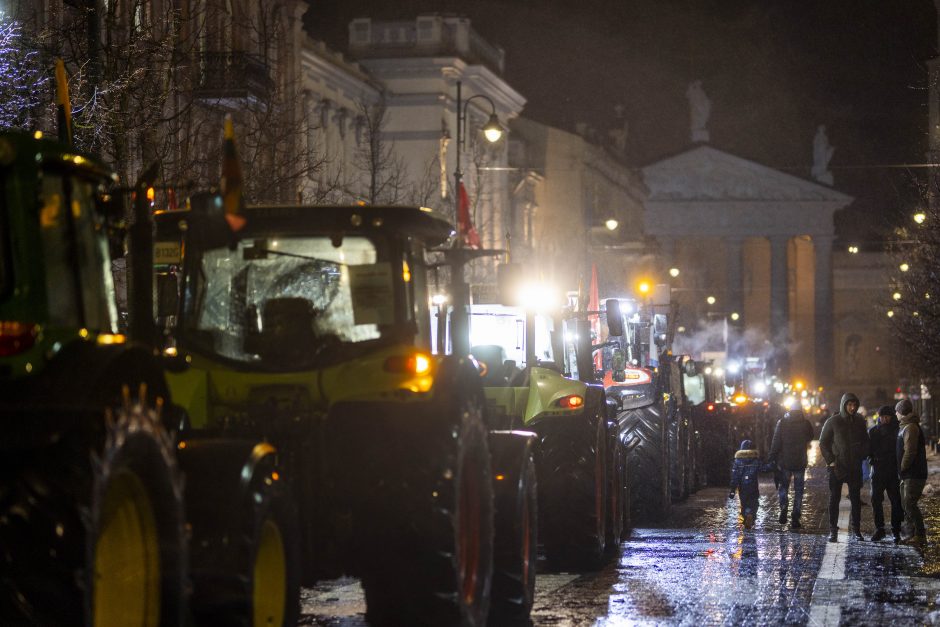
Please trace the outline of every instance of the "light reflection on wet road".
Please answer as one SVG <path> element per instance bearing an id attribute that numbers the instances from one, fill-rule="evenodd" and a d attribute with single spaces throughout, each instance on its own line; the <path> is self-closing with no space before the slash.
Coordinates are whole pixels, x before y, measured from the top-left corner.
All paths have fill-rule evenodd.
<path id="1" fill-rule="evenodd" d="M 817 463 L 809 472 L 803 511 L 803 529 L 795 533 L 780 524 L 771 475 L 762 480 L 760 513 L 754 531 L 743 532 L 737 524 L 737 501 L 728 501 L 726 488 L 709 488 L 674 506 L 666 527 L 637 529 L 623 546 L 619 558 L 600 572 L 583 575 L 539 573 L 532 624 L 557 626 L 650 624 L 705 625 L 777 624 L 808 625 L 843 624 L 919 624 L 940 622 L 940 612 L 934 614 L 940 589 L 938 574 L 940 550 L 935 542 L 922 555 L 913 549 L 888 543 L 849 542 L 844 531 L 840 532 L 840 547 L 826 543 L 827 488 L 824 469 Z M 355 580 L 337 580 L 305 591 L 302 625 L 365 626 L 362 592 Z M 923 500 L 929 530 L 940 529 L 940 502 L 935 493 Z M 870 507 L 863 507 L 862 529 L 867 539 L 873 530 Z M 823 577 L 818 577 L 828 545 L 830 551 Z M 870 501 L 866 485 L 862 500 Z M 940 458 L 931 459 L 933 467 L 940 464 Z"/>

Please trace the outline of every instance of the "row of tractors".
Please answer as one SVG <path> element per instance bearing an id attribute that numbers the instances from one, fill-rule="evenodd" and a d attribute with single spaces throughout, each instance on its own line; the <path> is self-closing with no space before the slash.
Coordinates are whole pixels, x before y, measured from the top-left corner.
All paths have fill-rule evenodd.
<path id="1" fill-rule="evenodd" d="M 495 307 L 452 308 L 453 324 L 433 324 L 428 287 L 432 255 L 454 256 L 451 224 L 429 210 L 403 207 L 242 206 L 232 130 L 228 126 L 222 189 L 192 195 L 181 210 L 155 211 L 150 199 L 157 168 L 145 170 L 133 189 L 131 211 L 107 167 L 63 143 L 24 133 L 0 134 L 0 477 L 0 616 L 7 623 L 74 625 L 295 625 L 301 586 L 345 574 L 361 578 L 371 624 L 477 625 L 526 621 L 532 606 L 540 546 L 550 567 L 573 572 L 596 569 L 619 548 L 634 519 L 660 520 L 672 502 L 707 484 L 724 482 L 735 442 L 749 436 L 766 448 L 775 417 L 773 405 L 727 399 L 699 362 L 671 355 L 671 315 L 654 304 L 630 314 L 611 298 L 602 312 L 578 308 L 548 317 L 518 305 L 510 281 Z M 110 252 L 125 250 L 128 328 L 120 327 Z M 471 335 L 468 354 L 434 354 L 446 329 Z M 606 322 L 604 342 L 591 330 L 592 319 Z"/>
<path id="2" fill-rule="evenodd" d="M 183 210 L 154 211 L 149 198 L 158 171 L 149 168 L 133 187 L 133 211 L 127 210 L 111 173 L 94 158 L 38 134 L 0 134 L 0 418 L 3 422 L 0 499 L 0 616 L 12 624 L 104 625 L 294 625 L 298 619 L 300 586 L 345 574 L 361 578 L 370 621 L 375 624 L 476 625 L 525 621 L 531 610 L 540 545 L 551 567 L 572 571 L 599 568 L 629 529 L 628 445 L 602 385 L 564 375 L 562 360 L 531 358 L 517 366 L 492 356 L 493 345 L 474 346 L 474 357 L 432 353 L 428 286 L 429 254 L 451 241 L 450 223 L 420 208 L 275 206 L 243 208 L 234 195 L 230 165 L 227 188 L 191 196 Z M 128 329 L 120 331 L 111 252 L 126 247 Z M 573 361 L 590 364 L 595 348 L 587 343 Z M 226 154 L 235 157 L 228 128 Z"/>

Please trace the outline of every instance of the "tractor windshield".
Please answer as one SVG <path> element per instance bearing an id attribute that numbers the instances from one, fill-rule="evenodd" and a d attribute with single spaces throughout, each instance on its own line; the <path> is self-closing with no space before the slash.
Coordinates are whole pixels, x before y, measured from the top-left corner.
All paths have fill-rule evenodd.
<path id="1" fill-rule="evenodd" d="M 196 346 L 234 361 L 265 364 L 276 370 L 298 368 L 318 362 L 323 355 L 343 346 L 382 338 L 396 323 L 394 272 L 404 273 L 401 262 L 396 267 L 376 241 L 365 237 L 295 236 L 241 240 L 233 247 L 226 246 L 204 251 L 193 267 L 190 290 L 192 302 L 184 319 L 185 333 Z"/>

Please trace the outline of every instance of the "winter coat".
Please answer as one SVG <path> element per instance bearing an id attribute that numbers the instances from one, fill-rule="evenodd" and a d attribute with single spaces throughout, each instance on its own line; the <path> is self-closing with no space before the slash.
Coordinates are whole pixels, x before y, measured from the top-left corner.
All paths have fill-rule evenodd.
<path id="1" fill-rule="evenodd" d="M 746 449 L 735 452 L 731 475 L 730 491 L 734 492 L 737 487 L 742 498 L 758 495 L 758 473 L 764 469 L 757 450 L 753 449 Z"/>
<path id="2" fill-rule="evenodd" d="M 844 394 L 840 404 L 840 412 L 830 417 L 823 426 L 819 441 L 820 449 L 828 465 L 834 465 L 833 471 L 838 479 L 862 482 L 862 462 L 869 454 L 869 442 L 865 419 L 857 413 L 848 415 L 845 408 L 849 401 L 859 402 L 854 394 Z"/>
<path id="3" fill-rule="evenodd" d="M 896 452 L 899 462 L 898 470 L 901 479 L 927 480 L 928 474 L 926 455 L 926 439 L 920 426 L 919 417 L 913 414 L 900 417 L 900 427 L 897 439 Z"/>
<path id="4" fill-rule="evenodd" d="M 813 427 L 801 412 L 788 413 L 781 419 L 777 423 L 772 440 L 770 456 L 780 470 L 795 471 L 804 470 L 807 465 L 807 446 L 813 438 Z"/>
<path id="5" fill-rule="evenodd" d="M 899 429 L 899 424 L 896 416 L 891 416 L 890 422 L 886 424 L 879 424 L 869 429 L 870 453 L 869 457 L 873 470 L 873 478 L 896 479 L 898 474 L 898 461 L 896 449 Z"/>

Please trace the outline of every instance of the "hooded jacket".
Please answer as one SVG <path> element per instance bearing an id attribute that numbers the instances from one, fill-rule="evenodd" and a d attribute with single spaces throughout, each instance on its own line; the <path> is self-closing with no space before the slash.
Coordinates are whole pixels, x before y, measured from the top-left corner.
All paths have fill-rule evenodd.
<path id="1" fill-rule="evenodd" d="M 757 498 L 759 494 L 759 478 L 758 473 L 765 470 L 760 459 L 758 450 L 754 449 L 751 440 L 745 440 L 742 444 L 741 449 L 735 452 L 731 475 L 730 489 L 732 493 L 738 488 L 741 498 Z"/>
<path id="2" fill-rule="evenodd" d="M 813 438 L 813 429 L 801 410 L 788 411 L 777 423 L 772 440 L 770 456 L 780 470 L 791 471 L 797 471 L 804 470 L 807 465 L 807 446 Z"/>
<path id="3" fill-rule="evenodd" d="M 898 473 L 901 479 L 927 480 L 928 472 L 926 457 L 926 443 L 918 416 L 912 413 L 901 417 L 899 423 L 900 427 L 897 439 L 896 450 L 899 461 L 898 468 Z"/>
<path id="4" fill-rule="evenodd" d="M 869 457 L 873 470 L 873 477 L 877 479 L 892 479 L 896 481 L 898 474 L 898 462 L 896 448 L 899 429 L 899 423 L 896 415 L 890 414 L 890 421 L 886 424 L 879 424 L 869 429 L 870 451 Z"/>
<path id="5" fill-rule="evenodd" d="M 846 410 L 846 404 L 852 401 L 858 403 L 858 399 L 854 394 L 846 393 L 841 399 L 839 412 L 828 419 L 823 426 L 819 442 L 821 452 L 828 465 L 834 465 L 833 471 L 839 479 L 862 482 L 862 460 L 869 455 L 869 441 L 866 422 L 858 413 L 848 414 Z"/>

